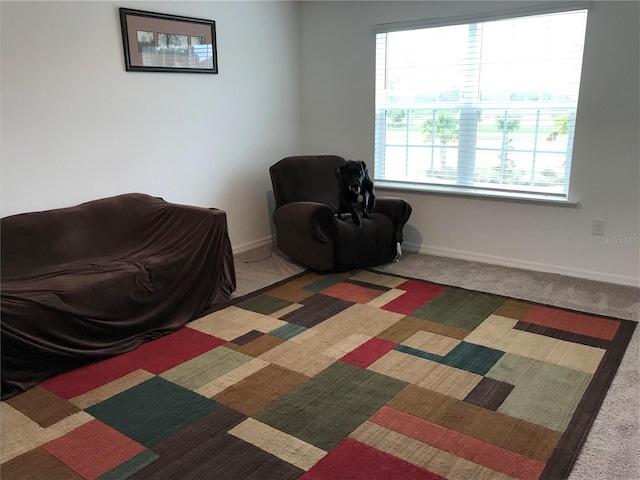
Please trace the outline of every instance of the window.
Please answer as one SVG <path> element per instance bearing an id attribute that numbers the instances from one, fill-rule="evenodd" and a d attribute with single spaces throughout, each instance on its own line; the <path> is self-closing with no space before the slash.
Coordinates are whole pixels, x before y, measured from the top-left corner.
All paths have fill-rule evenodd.
<path id="1" fill-rule="evenodd" d="M 421 26 L 413 23 L 380 25 L 376 34 L 375 149 L 375 178 L 379 185 L 472 194 L 481 194 L 566 201 L 568 197 L 573 142 L 587 14 L 587 9 L 470 22 L 456 21 L 451 25 Z"/>

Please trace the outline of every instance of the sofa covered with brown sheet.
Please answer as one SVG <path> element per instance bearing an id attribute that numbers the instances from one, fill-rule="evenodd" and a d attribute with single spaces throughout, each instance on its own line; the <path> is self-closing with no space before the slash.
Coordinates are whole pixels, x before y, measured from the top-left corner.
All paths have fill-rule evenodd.
<path id="1" fill-rule="evenodd" d="M 234 265 L 225 211 L 170 203 L 144 194 L 126 194 L 89 202 L 74 207 L 15 215 L 1 219 L 1 366 L 2 400 L 15 395 L 52 376 L 88 363 L 133 350 L 144 342 L 175 330 L 204 312 L 215 304 L 229 299 L 236 287 Z"/>

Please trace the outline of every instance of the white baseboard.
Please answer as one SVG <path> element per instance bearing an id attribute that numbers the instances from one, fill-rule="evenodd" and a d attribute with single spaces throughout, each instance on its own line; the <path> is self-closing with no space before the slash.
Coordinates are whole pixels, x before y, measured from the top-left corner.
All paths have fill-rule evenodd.
<path id="1" fill-rule="evenodd" d="M 243 253 L 250 250 L 268 245 L 271 245 L 275 243 L 275 234 L 267 237 L 250 242 L 235 246 L 232 247 L 233 254 L 238 254 Z"/>
<path id="2" fill-rule="evenodd" d="M 558 274 L 592 280 L 629 286 L 640 287 L 640 279 L 632 277 L 625 276 L 559 266 L 504 257 L 447 248 L 424 245 L 413 244 L 409 242 L 404 242 L 401 247 L 407 251 L 411 251 L 419 253 L 484 263 L 541 272 Z"/>
<path id="3" fill-rule="evenodd" d="M 640 287 L 640 279 L 637 278 L 559 266 L 504 257 L 477 253 L 468 251 L 404 242 L 401 247 L 404 251 L 458 259 L 534 271 L 557 274 L 598 281 L 636 287 Z M 275 234 L 257 240 L 232 247 L 233 254 L 239 254 L 257 248 L 275 244 Z"/>

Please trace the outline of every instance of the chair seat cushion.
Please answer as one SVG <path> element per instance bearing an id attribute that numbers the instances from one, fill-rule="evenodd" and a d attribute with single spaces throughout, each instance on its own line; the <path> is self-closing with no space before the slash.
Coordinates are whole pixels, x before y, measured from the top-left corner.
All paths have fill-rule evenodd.
<path id="1" fill-rule="evenodd" d="M 353 224 L 352 219 L 343 216 L 343 220 L 335 219 L 334 254 L 334 270 L 343 271 L 370 266 L 380 265 L 393 261 L 396 255 L 395 228 L 389 217 L 381 213 L 369 213 L 369 219 L 361 217 L 361 227 L 357 227 Z"/>

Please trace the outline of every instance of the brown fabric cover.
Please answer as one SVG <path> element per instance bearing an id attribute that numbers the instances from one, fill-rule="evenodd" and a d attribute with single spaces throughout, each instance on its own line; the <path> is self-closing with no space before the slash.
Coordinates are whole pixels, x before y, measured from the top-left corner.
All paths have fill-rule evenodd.
<path id="1" fill-rule="evenodd" d="M 9 216 L 1 220 L 1 257 L 2 267 L 1 318 L 2 400 L 23 391 L 45 379 L 84 364 L 133 350 L 145 341 L 177 329 L 216 303 L 227 300 L 236 288 L 235 271 L 224 211 L 169 203 L 161 199 L 142 194 L 127 194 L 81 204 L 74 207 Z"/>
<path id="2" fill-rule="evenodd" d="M 337 220 L 339 186 L 334 170 L 347 161 L 343 157 L 332 155 L 288 157 L 271 166 L 269 170 L 273 187 L 276 208 L 273 215 L 278 248 L 295 261 L 318 271 L 342 271 L 387 263 L 396 257 L 396 243 L 404 241 L 402 231 L 412 212 L 410 204 L 403 199 L 394 197 L 376 197 L 376 206 L 369 219 L 361 218 L 362 224 L 361 229 L 353 225 L 350 215 L 343 215 L 341 220 Z"/>

